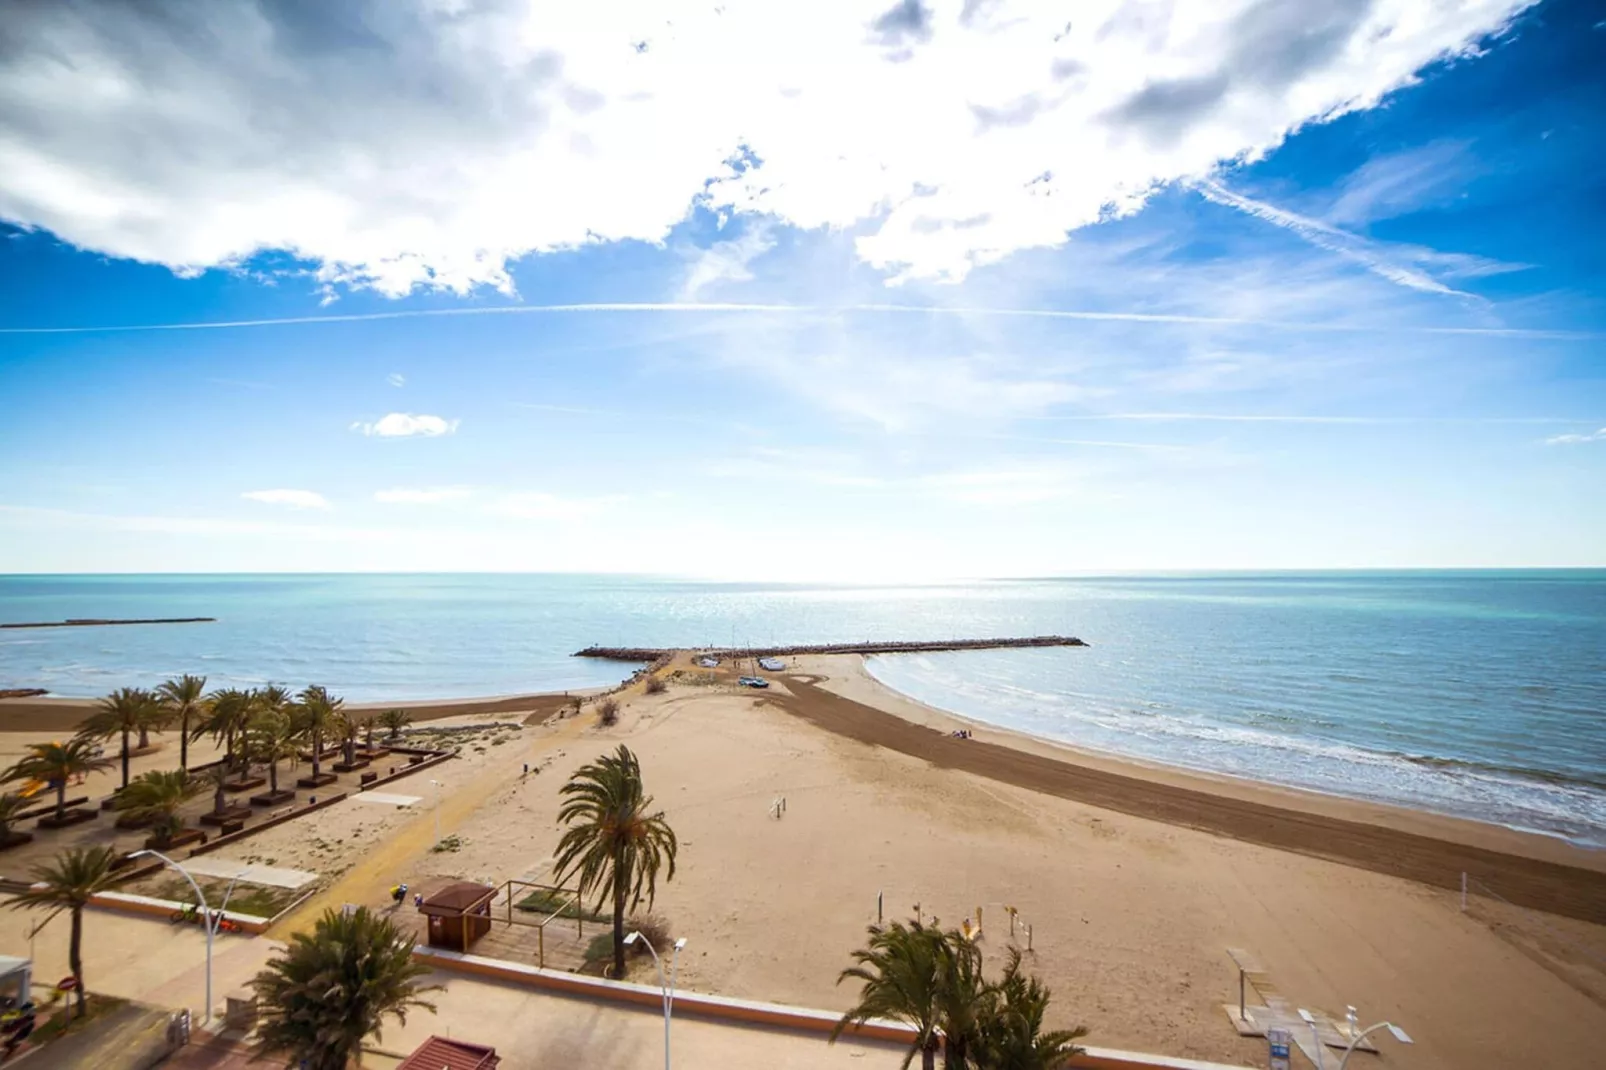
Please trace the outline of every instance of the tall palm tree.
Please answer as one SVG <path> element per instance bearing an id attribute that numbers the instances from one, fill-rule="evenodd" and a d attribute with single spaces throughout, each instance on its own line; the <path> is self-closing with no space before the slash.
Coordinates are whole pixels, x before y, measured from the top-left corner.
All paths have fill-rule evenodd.
<path id="1" fill-rule="evenodd" d="M 14 908 L 51 910 L 47 922 L 64 910 L 70 912 L 71 924 L 69 948 L 69 967 L 75 982 L 78 1016 L 84 1015 L 86 1003 L 81 954 L 83 910 L 93 896 L 113 887 L 112 863 L 117 853 L 109 846 L 84 848 L 70 848 L 58 854 L 54 860 L 33 866 L 33 883 L 28 889 L 12 894 L 7 903 Z"/>
<path id="2" fill-rule="evenodd" d="M 644 793 L 637 757 L 622 743 L 616 752 L 579 768 L 559 791 L 564 799 L 557 818 L 568 827 L 560 839 L 557 855 L 558 884 L 577 874 L 580 897 L 596 894 L 596 910 L 611 896 L 613 901 L 613 977 L 624 977 L 624 920 L 627 902 L 633 911 L 645 897 L 650 910 L 655 895 L 657 874 L 666 858 L 668 865 L 666 881 L 673 880 L 678 843 L 662 811 L 651 812 L 652 798 Z"/>
<path id="3" fill-rule="evenodd" d="M 337 731 L 342 718 L 343 700 L 331 696 L 323 686 L 311 685 L 302 690 L 298 697 L 298 715 L 299 727 L 306 738 L 310 740 L 312 756 L 312 775 L 315 779 L 321 775 L 321 754 L 324 740 Z"/>
<path id="4" fill-rule="evenodd" d="M 0 776 L 3 781 L 31 780 L 46 784 L 56 792 L 56 819 L 59 823 L 65 819 L 67 787 L 72 778 L 110 768 L 114 763 L 109 759 L 97 756 L 91 740 L 78 735 L 65 743 L 54 742 L 30 745 L 26 754 Z"/>
<path id="5" fill-rule="evenodd" d="M 288 710 L 271 710 L 264 708 L 255 715 L 247 728 L 245 748 L 253 760 L 266 763 L 269 771 L 270 791 L 275 794 L 279 791 L 277 779 L 278 761 L 295 756 L 297 748 L 298 732 Z"/>
<path id="6" fill-rule="evenodd" d="M 123 687 L 97 702 L 94 713 L 80 727 L 78 735 L 86 738 L 103 740 L 121 734 L 121 756 L 122 786 L 126 787 L 129 782 L 130 734 L 148 724 L 149 709 L 156 702 L 151 693 L 145 689 Z"/>
<path id="7" fill-rule="evenodd" d="M 139 819 L 153 819 L 154 834 L 161 846 L 167 846 L 184 825 L 179 810 L 183 803 L 199 794 L 206 786 L 201 778 L 192 776 L 185 770 L 175 770 L 153 770 L 135 778 L 119 796 L 117 808 Z"/>
<path id="8" fill-rule="evenodd" d="M 225 770 L 234 767 L 238 760 L 236 741 L 249 721 L 256 708 L 255 698 L 251 692 L 233 688 L 225 688 L 213 692 L 205 698 L 203 716 L 191 730 L 192 739 L 208 735 L 226 748 L 223 763 Z"/>
<path id="9" fill-rule="evenodd" d="M 940 1045 L 941 1006 L 946 938 L 940 930 L 915 920 L 905 924 L 898 921 L 869 927 L 867 947 L 852 952 L 856 965 L 843 970 L 837 983 L 852 979 L 862 982 L 859 1001 L 842 1016 L 830 1036 L 833 1043 L 847 1027 L 876 1017 L 906 1023 L 916 1032 L 902 1065 L 906 1070 L 917 1053 L 921 1056 L 923 1070 L 934 1070 L 936 1053 Z"/>
<path id="10" fill-rule="evenodd" d="M 349 914 L 329 909 L 317 922 L 313 934 L 295 933 L 289 945 L 251 981 L 263 1017 L 258 1040 L 263 1052 L 276 1053 L 311 1070 L 344 1070 L 371 1033 L 377 1038 L 385 1019 L 393 1016 L 405 1025 L 407 1012 L 416 1006 L 434 1012 L 434 1006 L 419 997 L 439 987 L 420 987 L 415 980 L 430 970 L 411 959 L 414 940 L 386 918 L 361 906 Z"/>
<path id="11" fill-rule="evenodd" d="M 180 769 L 188 769 L 187 757 L 192 722 L 202 716 L 206 677 L 187 674 L 181 677 L 167 680 L 156 688 L 157 701 L 166 708 L 179 727 L 181 752 L 180 759 Z"/>
<path id="12" fill-rule="evenodd" d="M 1013 947 L 1002 978 L 992 989 L 992 996 L 984 1010 L 980 1034 L 975 1051 L 975 1061 L 980 1070 L 1062 1070 L 1082 1050 L 1075 1042 L 1087 1035 L 1087 1029 L 1080 1026 L 1070 1030 L 1043 1031 L 1044 1018 L 1051 999 L 1051 991 L 1035 977 L 1021 973 L 1021 953 Z"/>

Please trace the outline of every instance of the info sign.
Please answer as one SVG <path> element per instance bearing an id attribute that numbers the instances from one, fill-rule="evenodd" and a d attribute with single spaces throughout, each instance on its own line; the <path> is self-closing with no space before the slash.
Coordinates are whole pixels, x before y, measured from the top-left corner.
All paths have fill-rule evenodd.
<path id="1" fill-rule="evenodd" d="M 1266 1031 L 1269 1048 L 1269 1064 L 1270 1070 L 1290 1070 L 1290 1050 L 1292 1037 L 1290 1031 L 1284 1028 L 1274 1027 Z"/>

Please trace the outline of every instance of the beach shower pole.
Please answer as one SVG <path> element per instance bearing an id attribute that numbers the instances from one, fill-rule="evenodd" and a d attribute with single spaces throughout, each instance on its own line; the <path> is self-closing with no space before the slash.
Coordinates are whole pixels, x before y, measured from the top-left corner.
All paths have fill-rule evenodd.
<path id="1" fill-rule="evenodd" d="M 435 791 L 434 808 L 434 823 L 435 847 L 439 847 L 441 841 L 439 808 L 440 802 L 440 792 L 441 782 L 436 779 L 431 779 L 430 783 L 434 786 Z"/>

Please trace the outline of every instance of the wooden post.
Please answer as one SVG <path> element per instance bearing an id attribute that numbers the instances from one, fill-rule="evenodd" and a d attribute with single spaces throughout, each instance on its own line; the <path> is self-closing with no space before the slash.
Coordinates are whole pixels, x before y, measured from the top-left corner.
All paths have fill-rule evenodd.
<path id="1" fill-rule="evenodd" d="M 1468 875 L 1464 870 L 1461 875 L 1460 910 L 1465 912 L 1467 908 Z"/>
<path id="2" fill-rule="evenodd" d="M 884 897 L 884 893 L 878 890 L 877 903 L 877 923 L 882 924 L 884 915 L 883 913 Z"/>
<path id="3" fill-rule="evenodd" d="M 544 933 L 545 923 L 543 922 L 538 927 L 538 966 L 544 969 Z"/>
<path id="4" fill-rule="evenodd" d="M 1246 997 L 1245 972 L 1241 966 L 1239 970 L 1240 994 L 1240 1023 L 1246 1019 L 1245 1007 Z"/>

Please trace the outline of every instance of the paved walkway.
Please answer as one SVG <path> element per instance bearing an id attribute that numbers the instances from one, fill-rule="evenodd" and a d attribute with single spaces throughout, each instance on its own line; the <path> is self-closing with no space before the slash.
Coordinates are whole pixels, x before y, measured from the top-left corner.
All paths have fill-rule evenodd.
<path id="1" fill-rule="evenodd" d="M 157 1064 L 168 1051 L 167 1031 L 170 1014 L 165 1010 L 130 1002 L 103 1017 L 90 1022 L 83 1030 L 46 1045 L 27 1058 L 26 1065 L 31 1070 L 74 1070 L 93 1067 L 97 1070 L 144 1070 Z"/>
<path id="2" fill-rule="evenodd" d="M 204 875 L 227 879 L 237 876 L 244 882 L 290 889 L 299 888 L 317 879 L 318 873 L 294 869 L 242 862 L 208 855 L 185 860 L 185 867 L 193 874 Z"/>

